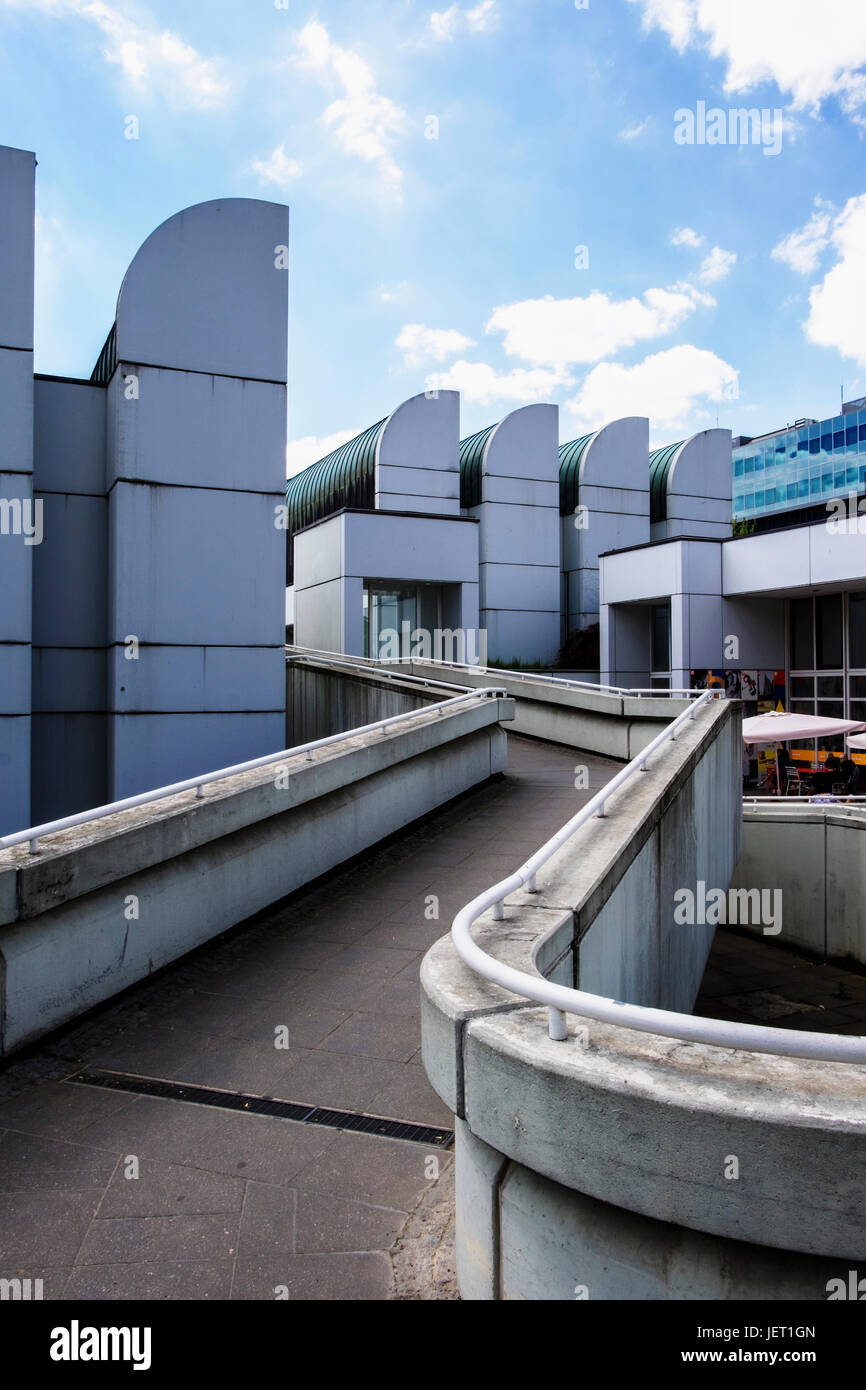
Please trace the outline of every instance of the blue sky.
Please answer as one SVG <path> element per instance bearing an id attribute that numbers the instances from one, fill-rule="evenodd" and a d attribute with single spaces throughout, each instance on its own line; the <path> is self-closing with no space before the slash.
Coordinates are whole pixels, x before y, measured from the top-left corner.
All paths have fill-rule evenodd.
<path id="1" fill-rule="evenodd" d="M 112 320 L 119 282 L 138 246 L 160 221 L 190 203 L 225 195 L 273 198 L 291 204 L 290 467 L 294 469 L 384 415 L 410 394 L 437 385 L 461 389 L 464 435 L 535 399 L 559 403 L 563 441 L 625 413 L 649 414 L 653 441 L 660 444 L 716 423 L 750 435 L 805 415 L 830 415 L 839 400 L 866 394 L 866 6 L 855 0 L 587 0 L 472 0 L 452 5 L 424 0 L 209 0 L 208 4 L 158 0 L 0 0 L 0 140 L 37 152 L 37 371 L 88 376 Z M 696 111 L 700 102 L 723 111 L 749 106 L 780 112 L 781 148 L 768 155 L 763 143 L 677 143 L 675 111 Z M 130 115 L 138 117 L 139 139 L 124 138 Z"/>

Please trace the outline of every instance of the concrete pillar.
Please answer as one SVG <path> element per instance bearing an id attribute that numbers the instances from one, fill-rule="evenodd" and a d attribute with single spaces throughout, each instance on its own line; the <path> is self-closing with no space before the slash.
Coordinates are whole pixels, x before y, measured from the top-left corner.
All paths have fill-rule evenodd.
<path id="1" fill-rule="evenodd" d="M 566 586 L 566 631 L 580 629 L 599 621 L 599 556 L 606 552 L 647 543 L 650 539 L 648 454 L 649 422 L 645 417 L 627 417 L 603 427 L 587 443 L 580 462 L 577 495 L 578 514 L 571 510 L 562 517 L 562 564 Z"/>
<path id="2" fill-rule="evenodd" d="M 107 480 L 109 503 L 109 709 L 111 713 L 109 791 L 116 798 L 280 749 L 284 735 L 285 530 L 274 525 L 285 487 L 288 208 L 256 200 L 228 199 L 193 206 L 162 223 L 138 251 L 119 291 L 116 326 L 116 363 L 108 385 Z"/>
<path id="3" fill-rule="evenodd" d="M 558 412 L 554 405 L 538 404 L 515 411 L 494 427 L 485 445 L 481 466 L 481 503 L 470 511 L 480 519 L 480 625 L 487 633 L 489 659 L 552 662 L 560 646 L 561 604 L 561 533 L 559 501 Z"/>
<path id="4" fill-rule="evenodd" d="M 33 553 L 41 538 L 40 508 L 35 507 L 33 493 L 33 316 L 35 155 L 31 152 L 0 146 L 0 418 L 4 422 L 0 444 L 0 833 L 26 828 L 30 821 L 32 580 Z"/>

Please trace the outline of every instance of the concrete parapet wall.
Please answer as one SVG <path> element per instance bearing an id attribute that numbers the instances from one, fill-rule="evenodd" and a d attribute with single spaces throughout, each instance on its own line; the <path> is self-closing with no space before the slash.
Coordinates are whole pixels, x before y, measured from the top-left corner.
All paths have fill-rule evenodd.
<path id="1" fill-rule="evenodd" d="M 688 701 L 650 696 L 624 696 L 572 686 L 566 687 L 527 677 L 510 675 L 495 668 L 459 667 L 433 661 L 412 660 L 398 665 L 385 665 L 370 659 L 359 661 L 371 670 L 386 670 L 478 688 L 489 686 L 501 687 L 517 701 L 512 728 L 514 732 L 624 761 L 630 761 L 687 706 Z M 294 646 L 293 651 L 302 652 L 303 648 Z"/>
<path id="2" fill-rule="evenodd" d="M 390 732 L 353 736 L 306 759 L 298 754 L 273 767 L 240 774 L 208 787 L 200 801 L 192 791 L 46 836 L 40 855 L 31 856 L 26 845 L 0 852 L 0 1053 L 9 1053 L 82 1013 L 505 768 L 506 738 L 499 721 L 508 718 L 508 701 L 481 699 L 435 714 L 420 714 Z M 134 900 L 138 916 L 130 919 L 130 903 Z"/>
<path id="3" fill-rule="evenodd" d="M 866 1247 L 866 1092 L 863 1067 L 792 1059 L 679 1041 L 570 1015 L 567 1042 L 549 1039 L 546 1011 L 486 981 L 464 965 L 446 936 L 429 951 L 422 966 L 423 1053 L 429 1078 L 457 1118 L 458 1271 L 463 1298 L 827 1298 L 827 1279 L 843 1276 Z M 673 924 L 673 890 L 700 880 L 726 888 L 739 856 L 739 710 L 722 702 L 701 712 L 678 739 L 655 755 L 637 787 L 628 784 L 608 801 L 606 819 L 589 822 L 538 874 L 538 894 L 518 893 L 509 898 L 503 923 L 484 915 L 473 931 L 480 945 L 498 959 L 560 981 L 570 966 L 581 988 L 628 1001 L 688 1012 L 700 982 L 712 931 Z"/>
<path id="4" fill-rule="evenodd" d="M 286 668 L 286 742 L 289 747 L 365 725 L 433 703 L 440 695 L 436 692 L 419 693 L 418 684 L 403 683 L 384 674 L 378 679 L 373 672 L 353 677 L 350 672 L 327 668 L 314 662 L 289 661 Z"/>
<path id="5" fill-rule="evenodd" d="M 866 805 L 859 809 L 825 806 L 793 806 L 789 803 L 777 809 L 770 806 L 744 811 L 743 854 L 731 886 L 753 889 L 782 890 L 782 930 L 774 939 L 784 945 L 804 948 L 822 959 L 850 960 L 866 966 Z M 762 935 L 762 927 L 742 923 L 743 929 Z"/>

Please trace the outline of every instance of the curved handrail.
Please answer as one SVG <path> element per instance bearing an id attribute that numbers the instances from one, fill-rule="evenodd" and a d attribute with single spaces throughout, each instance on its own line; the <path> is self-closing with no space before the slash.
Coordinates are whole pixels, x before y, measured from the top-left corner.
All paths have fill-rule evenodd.
<path id="1" fill-rule="evenodd" d="M 454 918 L 451 929 L 453 943 L 462 960 L 477 974 L 519 996 L 548 1007 L 550 1037 L 557 1042 L 568 1038 L 566 1014 L 576 1014 L 596 1021 L 679 1040 L 771 1054 L 826 1061 L 866 1063 L 866 1038 L 803 1032 L 706 1018 L 622 1002 L 557 984 L 503 963 L 483 950 L 471 936 L 471 926 L 492 906 L 494 920 L 503 920 L 503 899 L 523 887 L 535 892 L 537 871 L 594 815 L 604 816 L 607 799 L 638 770 L 645 771 L 648 758 L 669 739 L 675 739 L 680 726 L 695 718 L 701 707 L 724 692 L 709 690 L 680 715 L 514 873 L 471 900 Z"/>

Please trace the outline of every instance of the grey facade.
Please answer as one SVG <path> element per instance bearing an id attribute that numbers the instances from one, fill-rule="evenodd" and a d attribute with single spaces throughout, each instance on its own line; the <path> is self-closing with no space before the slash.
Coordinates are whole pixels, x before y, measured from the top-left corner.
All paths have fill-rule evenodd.
<path id="1" fill-rule="evenodd" d="M 0 541 L 0 652 L 0 834 L 273 751 L 284 744 L 284 615 L 285 531 L 280 523 L 285 471 L 288 304 L 288 208 L 259 200 L 225 199 L 196 205 L 170 218 L 153 232 L 133 259 L 119 292 L 116 320 L 90 381 L 32 376 L 34 156 L 1 149 L 0 275 L 4 281 L 0 327 L 0 407 L 4 424 L 0 495 L 7 503 Z M 37 544 L 7 520 L 35 499 L 42 531 Z"/>

